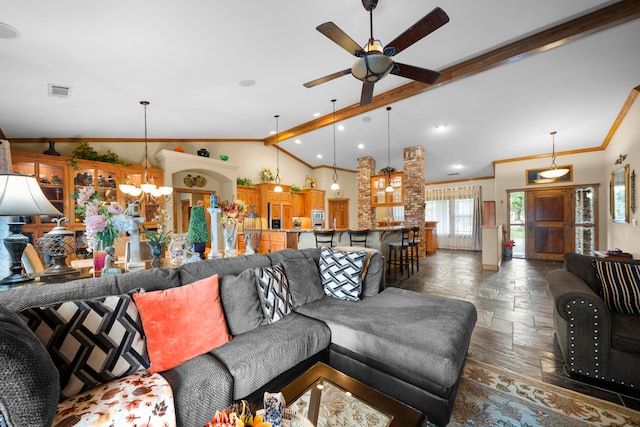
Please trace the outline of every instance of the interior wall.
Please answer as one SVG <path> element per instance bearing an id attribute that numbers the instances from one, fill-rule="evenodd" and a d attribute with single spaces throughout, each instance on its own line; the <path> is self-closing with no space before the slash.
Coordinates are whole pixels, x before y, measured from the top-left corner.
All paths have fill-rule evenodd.
<path id="1" fill-rule="evenodd" d="M 627 252 L 632 253 L 635 259 L 640 258 L 640 231 L 637 226 L 637 222 L 640 212 L 637 208 L 635 213 L 630 211 L 630 223 L 613 223 L 609 211 L 609 193 L 608 186 L 611 172 L 629 163 L 631 172 L 635 170 L 636 174 L 640 174 L 640 120 L 640 100 L 636 98 L 604 153 L 604 165 L 601 178 L 606 188 L 607 199 L 605 212 L 606 218 L 607 239 L 603 241 L 602 249 L 612 249 L 619 248 Z M 627 156 L 621 164 L 615 163 L 621 154 Z M 636 205 L 639 201 L 638 196 L 638 190 L 636 185 Z"/>

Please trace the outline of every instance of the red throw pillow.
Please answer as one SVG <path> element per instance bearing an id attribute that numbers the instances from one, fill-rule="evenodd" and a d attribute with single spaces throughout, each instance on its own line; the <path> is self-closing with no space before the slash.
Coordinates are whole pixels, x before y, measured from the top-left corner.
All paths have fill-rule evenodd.
<path id="1" fill-rule="evenodd" d="M 166 290 L 135 294 L 134 298 L 140 314 L 147 342 L 147 346 L 150 362 L 149 372 L 162 372 L 173 368 L 188 360 L 222 345 L 230 340 L 219 296 L 218 274 L 187 285 Z"/>

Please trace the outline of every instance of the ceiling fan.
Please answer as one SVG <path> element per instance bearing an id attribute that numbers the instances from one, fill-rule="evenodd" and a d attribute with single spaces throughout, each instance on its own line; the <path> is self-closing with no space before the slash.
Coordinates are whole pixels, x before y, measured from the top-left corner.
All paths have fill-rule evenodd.
<path id="1" fill-rule="evenodd" d="M 327 22 L 319 25 L 316 29 L 351 54 L 358 58 L 352 67 L 317 79 L 303 84 L 307 89 L 345 75 L 350 74 L 363 82 L 360 104 L 362 106 L 371 103 L 373 94 L 374 84 L 390 73 L 429 84 L 434 83 L 440 76 L 440 72 L 396 62 L 391 58 L 427 35 L 449 22 L 449 17 L 441 8 L 437 7 L 406 30 L 383 48 L 380 41 L 373 38 L 373 10 L 377 7 L 378 0 L 362 0 L 363 7 L 370 13 L 370 39 L 364 47 L 360 46 L 333 22 Z"/>

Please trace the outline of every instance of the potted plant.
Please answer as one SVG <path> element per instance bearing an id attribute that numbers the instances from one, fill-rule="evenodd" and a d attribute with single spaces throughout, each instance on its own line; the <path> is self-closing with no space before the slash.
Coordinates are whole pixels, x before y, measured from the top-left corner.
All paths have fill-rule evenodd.
<path id="1" fill-rule="evenodd" d="M 259 176 L 261 181 L 264 182 L 273 182 L 275 178 L 274 179 L 274 175 L 272 171 L 269 167 L 263 167 L 259 172 Z"/>
<path id="2" fill-rule="evenodd" d="M 201 204 L 191 207 L 191 213 L 186 241 L 193 244 L 194 251 L 199 253 L 201 259 L 204 259 L 204 253 L 209 236 L 208 227 L 205 215 L 204 208 Z"/>

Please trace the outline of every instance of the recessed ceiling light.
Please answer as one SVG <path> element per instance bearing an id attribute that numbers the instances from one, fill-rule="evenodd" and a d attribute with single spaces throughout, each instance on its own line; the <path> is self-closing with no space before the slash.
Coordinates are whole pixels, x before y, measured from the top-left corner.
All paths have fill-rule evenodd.
<path id="1" fill-rule="evenodd" d="M 317 113 L 317 112 L 313 114 L 313 117 L 319 117 L 320 115 L 320 113 Z"/>
<path id="2" fill-rule="evenodd" d="M 368 123 L 372 121 L 372 118 L 369 116 L 364 116 L 362 119 L 363 122 Z"/>
<path id="3" fill-rule="evenodd" d="M 277 133 L 275 132 L 277 131 L 274 130 L 270 131 L 271 136 L 272 135 L 275 135 Z"/>
<path id="4" fill-rule="evenodd" d="M 338 125 L 337 128 L 339 131 L 343 131 L 345 129 L 343 125 Z"/>
<path id="5" fill-rule="evenodd" d="M 9 25 L 0 22 L 0 39 L 12 39 L 19 38 L 20 34 L 17 29 L 14 28 Z"/>
<path id="6" fill-rule="evenodd" d="M 323 158 L 322 154 L 318 154 L 316 157 L 319 159 L 322 159 Z"/>
<path id="7" fill-rule="evenodd" d="M 299 139 L 295 139 L 294 141 L 296 144 L 300 144 L 303 142 Z"/>
<path id="8" fill-rule="evenodd" d="M 462 169 L 465 167 L 461 164 L 454 164 L 452 167 L 455 169 Z"/>
<path id="9" fill-rule="evenodd" d="M 361 144 L 358 144 L 357 148 L 362 149 L 364 149 L 365 145 L 364 147 L 364 144 L 360 143 Z"/>
<path id="10" fill-rule="evenodd" d="M 435 126 L 434 129 L 439 132 L 443 132 L 447 130 L 449 126 L 442 124 L 439 125 Z"/>
<path id="11" fill-rule="evenodd" d="M 252 79 L 244 79 L 239 82 L 239 85 L 243 87 L 250 87 L 255 85 L 256 83 L 256 81 Z"/>

